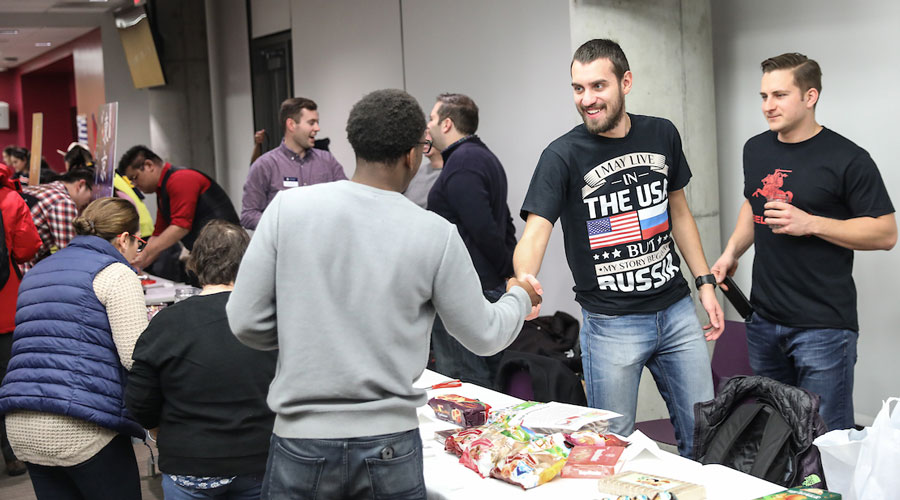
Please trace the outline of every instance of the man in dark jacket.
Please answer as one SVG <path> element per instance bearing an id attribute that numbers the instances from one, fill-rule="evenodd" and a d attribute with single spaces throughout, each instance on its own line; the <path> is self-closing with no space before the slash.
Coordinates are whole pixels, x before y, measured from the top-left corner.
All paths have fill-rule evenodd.
<path id="1" fill-rule="evenodd" d="M 231 200 L 222 188 L 208 176 L 196 170 L 172 166 L 169 162 L 165 162 L 146 146 L 138 145 L 131 148 L 122 156 L 116 172 L 129 179 L 133 185 L 146 194 L 157 193 L 157 214 L 154 232 L 147 245 L 131 264 L 140 269 L 150 266 L 164 252 L 180 242 L 190 251 L 201 229 L 211 220 L 220 219 L 237 224 L 239 220 Z M 168 276 L 164 273 L 154 271 L 158 276 L 178 280 L 180 276 Z"/>
<path id="2" fill-rule="evenodd" d="M 462 94 L 440 94 L 431 112 L 428 129 L 435 147 L 442 151 L 444 168 L 428 195 L 428 208 L 455 224 L 467 248 L 479 277 L 485 297 L 493 303 L 505 292 L 504 280 L 513 274 L 512 257 L 516 243 L 515 230 L 507 203 L 507 177 L 500 161 L 475 134 L 478 124 L 478 107 L 472 99 Z M 433 327 L 432 339 L 437 371 L 449 376 L 466 380 L 491 388 L 500 360 L 500 354 L 485 358 L 478 357 L 463 347 L 448 334 L 438 316 Z"/>

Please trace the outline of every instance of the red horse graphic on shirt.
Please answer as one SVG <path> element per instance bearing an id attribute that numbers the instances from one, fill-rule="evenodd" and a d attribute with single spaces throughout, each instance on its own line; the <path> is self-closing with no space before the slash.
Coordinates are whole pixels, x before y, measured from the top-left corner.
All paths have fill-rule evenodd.
<path id="1" fill-rule="evenodd" d="M 790 204 L 794 194 L 790 191 L 784 191 L 781 189 L 784 183 L 784 178 L 793 170 L 776 169 L 774 173 L 765 176 L 762 180 L 763 187 L 756 190 L 751 196 L 762 196 L 767 199 L 780 198 L 785 198 Z"/>

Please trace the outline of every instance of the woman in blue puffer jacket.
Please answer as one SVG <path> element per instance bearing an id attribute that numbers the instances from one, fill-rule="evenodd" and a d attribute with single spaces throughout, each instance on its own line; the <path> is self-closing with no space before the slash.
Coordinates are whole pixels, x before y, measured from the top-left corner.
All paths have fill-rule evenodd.
<path id="1" fill-rule="evenodd" d="M 5 413 L 8 437 L 17 456 L 26 463 L 38 499 L 141 499 L 139 474 L 130 437 L 144 437 L 144 430 L 127 413 L 123 396 L 135 342 L 148 324 L 141 283 L 129 263 L 139 250 L 139 217 L 132 204 L 123 199 L 103 198 L 93 202 L 73 222 L 77 236 L 67 246 L 40 262 L 24 276 L 19 292 L 11 360 L 0 390 L 0 413 Z"/>

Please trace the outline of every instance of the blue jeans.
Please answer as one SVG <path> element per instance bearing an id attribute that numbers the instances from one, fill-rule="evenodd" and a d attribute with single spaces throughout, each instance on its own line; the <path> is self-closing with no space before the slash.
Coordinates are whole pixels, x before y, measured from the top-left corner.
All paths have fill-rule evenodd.
<path id="1" fill-rule="evenodd" d="M 432 348 L 435 359 L 435 371 L 449 377 L 468 382 L 488 388 L 494 388 L 494 383 L 502 356 L 502 352 L 489 356 L 482 357 L 473 353 L 466 348 L 447 331 L 440 317 L 436 315 L 432 331 Z M 505 285 L 494 289 L 483 291 L 485 298 L 492 303 L 497 302 L 505 292 Z"/>
<path id="2" fill-rule="evenodd" d="M 674 428 L 680 455 L 691 457 L 694 421 L 693 404 L 713 399 L 713 388 L 709 356 L 702 329 L 697 318 L 691 297 L 687 296 L 659 312 L 613 316 L 582 311 L 584 320 L 580 336 L 588 406 L 612 410 L 624 416 L 610 420 L 610 431 L 627 436 L 633 431 L 639 385 L 643 367 L 649 369 L 666 404 Z"/>
<path id="3" fill-rule="evenodd" d="M 171 479 L 168 474 L 162 473 L 162 486 L 165 500 L 221 499 L 226 500 L 256 500 L 260 498 L 263 475 L 239 475 L 229 484 L 214 488 L 204 489 L 180 486 Z"/>
<path id="4" fill-rule="evenodd" d="M 829 430 L 852 428 L 854 424 L 853 392 L 854 368 L 857 358 L 857 347 L 858 333 L 852 330 L 815 328 L 795 328 L 773 323 L 754 313 L 747 323 L 747 336 L 750 364 L 755 374 L 767 377 L 789 385 L 801 387 L 821 396 L 819 412 Z"/>
<path id="5" fill-rule="evenodd" d="M 120 434 L 90 459 L 72 467 L 48 466 L 26 463 L 36 498 L 40 500 L 141 500 L 140 478 L 133 447 L 130 437 Z"/>
<path id="6" fill-rule="evenodd" d="M 277 500 L 289 498 L 293 500 L 332 499 L 394 499 L 401 500 L 426 499 L 426 492 L 423 471 L 422 443 L 418 429 L 403 432 L 369 437 L 341 439 L 290 439 L 272 435 L 266 475 L 263 483 L 262 498 Z"/>

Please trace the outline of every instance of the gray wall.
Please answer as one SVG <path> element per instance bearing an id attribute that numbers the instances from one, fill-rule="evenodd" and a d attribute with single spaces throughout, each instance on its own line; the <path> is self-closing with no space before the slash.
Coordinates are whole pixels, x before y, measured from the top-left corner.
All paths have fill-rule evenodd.
<path id="1" fill-rule="evenodd" d="M 440 0 L 402 2 L 407 90 L 418 99 L 427 114 L 433 107 L 436 95 L 443 92 L 459 92 L 471 96 L 479 106 L 479 135 L 503 163 L 508 177 L 508 203 L 520 237 L 524 224 L 518 214 L 538 158 L 545 146 L 581 121 L 573 105 L 568 66 L 571 59 L 568 6 L 562 2 L 505 0 L 499 1 L 459 0 L 451 10 Z M 543 310 L 547 315 L 561 309 L 581 318 L 572 290 L 573 281 L 565 260 L 561 231 L 556 230 L 550 245 L 539 277 L 545 289 Z"/>
<path id="2" fill-rule="evenodd" d="M 418 99 L 427 114 L 438 92 L 463 92 L 473 97 L 480 108 L 479 134 L 504 163 L 509 181 L 509 205 L 520 233 L 523 226 L 517 215 L 540 150 L 579 121 L 571 100 L 568 66 L 571 57 L 568 4 L 557 2 L 502 0 L 494 1 L 458 0 L 451 9 L 441 0 L 341 2 L 317 0 L 292 0 L 291 7 L 295 86 L 296 94 L 314 98 L 319 105 L 322 130 L 318 136 L 332 138 L 332 150 L 350 177 L 354 170 L 354 158 L 344 130 L 350 107 L 367 92 L 381 88 L 404 88 Z M 545 289 L 545 311 L 565 310 L 579 316 L 573 297 L 571 276 L 565 261 L 559 234 L 551 244 L 541 276 Z"/>
<path id="3" fill-rule="evenodd" d="M 252 37 L 256 38 L 291 29 L 291 13 L 290 0 L 250 0 L 250 9 L 253 14 L 251 17 L 251 25 Z M 228 10 L 239 9 L 244 13 L 246 10 L 245 6 L 229 5 Z M 207 12 L 210 12 L 210 2 L 207 2 Z M 214 2 L 217 9 L 221 9 L 218 2 Z M 245 4 L 245 1 L 241 0 L 239 4 Z"/>
<path id="4" fill-rule="evenodd" d="M 215 149 L 215 178 L 229 195 L 236 208 L 240 212 L 243 185 L 249 170 L 250 158 L 253 147 L 253 120 L 249 44 L 247 28 L 246 0 L 206 0 L 210 85 L 212 108 L 212 121 Z"/>
<path id="5" fill-rule="evenodd" d="M 354 156 L 346 138 L 345 127 L 350 108 L 366 93 L 380 88 L 403 88 L 403 64 L 398 0 L 379 0 L 334 2 L 327 0 L 292 0 L 291 5 L 293 66 L 295 95 L 312 98 L 318 104 L 321 130 L 317 136 L 331 138 L 330 150 L 342 165 L 349 178 L 355 168 Z"/>
<path id="6" fill-rule="evenodd" d="M 719 151 L 723 246 L 732 231 L 742 199 L 741 155 L 743 144 L 748 138 L 767 129 L 760 107 L 759 88 L 761 74 L 759 64 L 765 58 L 785 52 L 798 51 L 818 60 L 823 69 L 823 88 L 817 110 L 818 121 L 867 149 L 878 165 L 895 205 L 900 201 L 900 173 L 892 163 L 895 156 L 892 149 L 897 140 L 896 116 L 900 115 L 900 93 L 894 83 L 900 79 L 900 4 L 890 0 L 874 0 L 854 3 L 830 2 L 826 9 L 821 2 L 810 0 L 781 1 L 777 0 L 718 0 L 713 2 L 713 32 Z M 895 283 L 900 282 L 900 260 L 895 250 L 890 252 L 856 252 L 854 276 L 858 290 L 860 329 L 854 398 L 857 423 L 868 424 L 878 410 L 882 399 L 900 394 L 900 368 L 897 330 L 900 323 L 900 309 L 896 305 Z M 738 272 L 738 283 L 749 290 L 752 250 L 742 258 Z"/>

